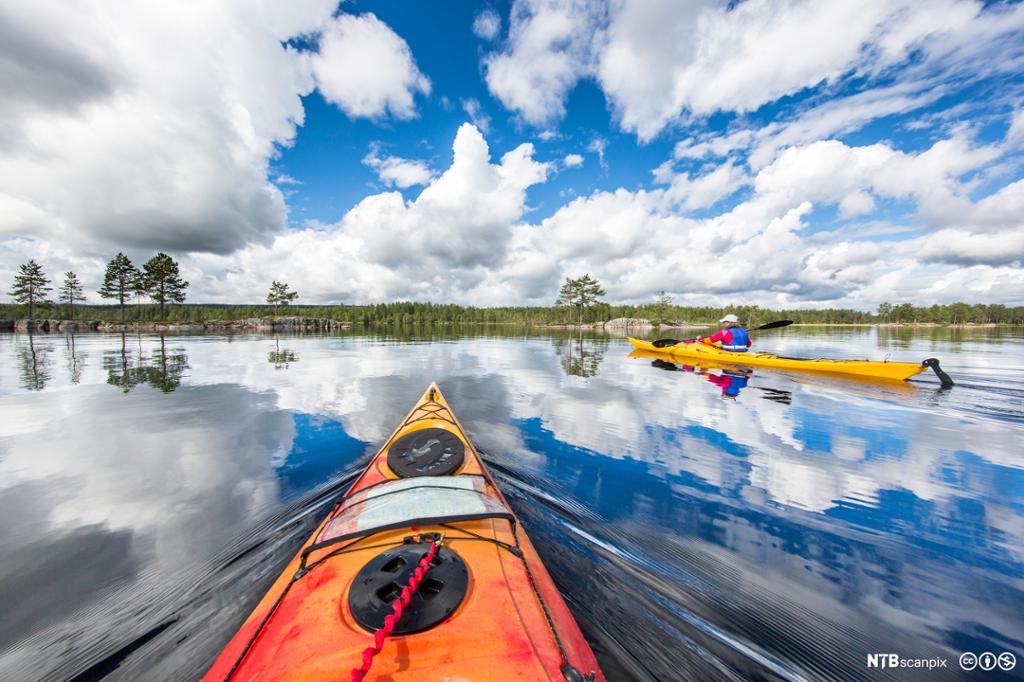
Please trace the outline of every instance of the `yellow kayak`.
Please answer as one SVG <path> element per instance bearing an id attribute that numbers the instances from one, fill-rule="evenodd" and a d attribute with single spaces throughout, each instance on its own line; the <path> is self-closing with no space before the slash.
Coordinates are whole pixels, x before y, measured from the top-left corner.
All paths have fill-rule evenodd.
<path id="1" fill-rule="evenodd" d="M 656 347 L 650 342 L 629 337 L 630 343 L 637 349 L 669 356 L 690 358 L 716 363 L 724 363 L 755 367 L 765 367 L 788 370 L 822 372 L 896 381 L 904 381 L 930 368 L 935 370 L 944 386 L 952 385 L 952 381 L 939 368 L 938 360 L 931 358 L 919 363 L 860 360 L 806 359 L 778 356 L 770 353 L 756 352 L 737 353 L 722 350 L 712 345 L 701 343 L 682 343 L 661 348 Z"/>

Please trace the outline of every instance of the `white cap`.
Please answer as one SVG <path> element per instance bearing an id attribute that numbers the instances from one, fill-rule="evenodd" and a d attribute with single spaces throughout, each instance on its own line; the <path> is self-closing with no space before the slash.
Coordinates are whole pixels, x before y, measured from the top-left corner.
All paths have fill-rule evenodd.
<path id="1" fill-rule="evenodd" d="M 726 323 L 724 322 L 732 323 L 736 323 L 739 321 L 737 316 L 734 314 L 728 314 L 718 321 L 721 323 Z"/>

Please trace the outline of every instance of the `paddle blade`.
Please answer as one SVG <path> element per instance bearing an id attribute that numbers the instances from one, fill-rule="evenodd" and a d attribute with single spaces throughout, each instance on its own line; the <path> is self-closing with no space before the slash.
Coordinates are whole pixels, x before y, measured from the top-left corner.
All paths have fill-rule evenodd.
<path id="1" fill-rule="evenodd" d="M 770 322 L 750 330 L 748 331 L 755 331 L 772 329 L 784 327 L 791 325 L 795 322 L 791 320 L 780 320 L 778 321 Z"/>
<path id="2" fill-rule="evenodd" d="M 673 346 L 678 344 L 680 340 L 672 339 L 660 339 L 652 342 L 652 345 L 657 348 L 663 348 Z"/>

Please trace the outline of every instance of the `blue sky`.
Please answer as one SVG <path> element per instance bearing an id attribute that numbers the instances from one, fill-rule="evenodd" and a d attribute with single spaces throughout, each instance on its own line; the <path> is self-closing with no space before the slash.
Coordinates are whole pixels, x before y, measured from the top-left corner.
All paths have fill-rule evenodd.
<path id="1" fill-rule="evenodd" d="M 287 5 L 225 1 L 200 7 L 124 2 L 89 8 L 42 2 L 11 9 L 0 74 L 12 95 L 0 110 L 0 278 L 33 256 L 52 274 L 74 268 L 92 290 L 106 261 L 119 250 L 140 261 L 163 249 L 182 261 L 193 301 L 259 302 L 270 279 L 288 280 L 307 303 L 350 303 L 408 299 L 484 304 L 549 304 L 562 278 L 590 272 L 603 281 L 612 301 L 646 302 L 664 288 L 684 303 L 875 307 L 881 301 L 1018 303 L 1024 299 L 1024 6 L 956 0 L 869 2 L 853 5 L 788 0 L 575 2 L 566 0 L 426 4 L 305 0 Z"/>
<path id="2" fill-rule="evenodd" d="M 498 156 L 529 139 L 538 147 L 538 155 L 560 159 L 573 152 L 586 156 L 585 164 L 559 176 L 555 181 L 529 188 L 530 220 L 548 217 L 569 198 L 603 188 L 640 187 L 650 182 L 652 170 L 670 154 L 674 142 L 667 137 L 642 145 L 615 129 L 600 89 L 590 82 L 582 82 L 568 95 L 565 120 L 549 127 L 534 127 L 520 120 L 489 93 L 480 62 L 496 45 L 473 34 L 473 21 L 485 7 L 494 10 L 506 22 L 511 3 L 450 3 L 441 11 L 411 11 L 408 5 L 385 2 L 360 2 L 343 4 L 340 9 L 359 13 L 370 12 L 389 25 L 408 43 L 420 70 L 432 80 L 432 94 L 417 101 L 417 117 L 409 121 L 387 121 L 349 117 L 315 91 L 303 98 L 306 119 L 293 147 L 284 147 L 272 168 L 301 182 L 291 199 L 290 226 L 300 228 L 307 219 L 330 224 L 368 194 L 386 189 L 373 171 L 362 162 L 371 143 L 378 142 L 393 156 L 426 160 L 434 169 L 445 169 L 452 161 L 452 142 L 461 123 L 473 120 L 465 110 L 464 101 L 472 99 L 479 103 L 480 113 L 489 123 L 485 134 L 493 155 Z M 608 141 L 607 155 L 617 162 L 602 169 L 596 154 L 586 149 L 596 138 Z M 559 137 L 546 141 L 536 136 L 546 130 L 557 132 Z M 415 198 L 419 186 L 402 190 L 407 199 Z"/>

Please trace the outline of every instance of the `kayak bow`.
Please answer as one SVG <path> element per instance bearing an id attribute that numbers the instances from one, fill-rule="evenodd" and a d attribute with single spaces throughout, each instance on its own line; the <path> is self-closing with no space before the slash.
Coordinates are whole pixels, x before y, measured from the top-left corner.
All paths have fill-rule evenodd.
<path id="1" fill-rule="evenodd" d="M 340 680 L 349 679 L 386 680 L 565 680 L 579 682 L 605 679 L 591 650 L 535 550 L 435 383 L 431 386 L 291 562 L 215 661 L 203 680 Z M 377 632 L 388 628 L 387 616 L 404 600 L 389 637 Z"/>
<path id="2" fill-rule="evenodd" d="M 683 357 L 736 365 L 839 374 L 888 380 L 904 381 L 930 368 L 934 370 L 944 387 L 953 385 L 952 380 L 940 369 L 938 359 L 930 358 L 920 363 L 893 362 L 862 360 L 808 359 L 782 357 L 770 353 L 754 352 L 737 353 L 722 350 L 712 345 L 701 343 L 683 343 L 673 346 L 658 348 L 649 342 L 629 337 L 630 342 L 636 349 L 678 357 Z"/>

